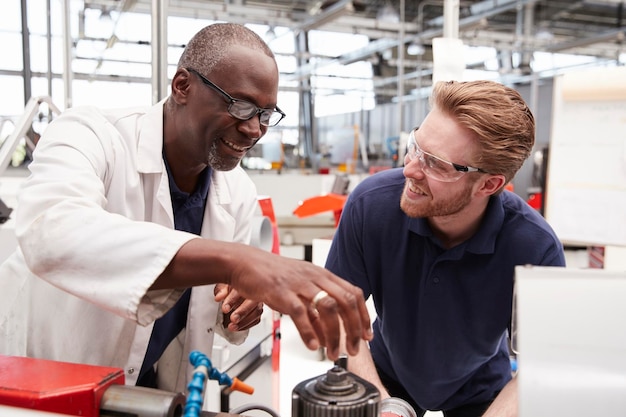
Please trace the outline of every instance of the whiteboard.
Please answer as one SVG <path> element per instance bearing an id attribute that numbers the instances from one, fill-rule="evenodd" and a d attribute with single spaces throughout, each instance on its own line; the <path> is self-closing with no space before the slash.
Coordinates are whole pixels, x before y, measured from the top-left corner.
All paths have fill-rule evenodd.
<path id="1" fill-rule="evenodd" d="M 600 269 L 579 269 L 552 267 L 531 267 L 517 266 L 515 272 L 515 309 L 519 371 L 519 417 L 552 417 L 557 416 L 580 417 L 624 417 L 626 408 L 626 333 L 623 322 L 626 314 L 626 272 L 607 271 Z"/>
<path id="2" fill-rule="evenodd" d="M 547 179 L 545 216 L 561 240 L 566 244 L 626 246 L 626 67 L 613 67 L 570 73 L 557 77 L 554 83 L 553 114 Z"/>

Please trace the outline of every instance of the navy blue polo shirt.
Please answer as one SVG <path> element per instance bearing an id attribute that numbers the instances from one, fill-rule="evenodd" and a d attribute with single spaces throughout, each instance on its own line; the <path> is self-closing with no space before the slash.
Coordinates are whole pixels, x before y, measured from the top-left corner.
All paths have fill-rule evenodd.
<path id="1" fill-rule="evenodd" d="M 168 171 L 170 191 L 174 218 L 175 229 L 200 235 L 204 216 L 206 201 L 210 185 L 211 171 L 210 167 L 205 168 L 200 175 L 196 188 L 192 194 L 180 190 L 174 181 L 170 173 L 168 165 L 166 164 Z"/>
<path id="2" fill-rule="evenodd" d="M 373 328 L 374 334 L 370 347 L 374 361 L 385 373 L 403 386 L 422 409 L 441 410 L 490 400 L 512 378 L 507 342 L 507 330 L 511 320 L 514 271 L 516 265 L 566 265 L 562 245 L 553 231 L 539 214 L 514 193 L 506 192 L 491 198 L 485 216 L 477 233 L 467 241 L 451 249 L 444 248 L 433 234 L 426 218 L 409 218 L 400 208 L 400 200 L 405 182 L 401 167 L 380 172 L 363 180 L 348 197 L 325 267 L 361 288 L 366 298 L 372 296 L 377 315 Z"/>
<path id="3" fill-rule="evenodd" d="M 172 308 L 163 316 L 156 320 L 136 385 L 156 388 L 156 375 L 153 366 L 159 359 L 169 344 L 180 332 L 186 325 L 191 289 L 187 289 Z M 164 158 L 169 180 L 169 185 L 173 211 L 175 229 L 200 235 L 204 216 L 206 202 L 210 185 L 211 171 L 210 167 L 205 168 L 200 175 L 195 189 L 191 194 L 180 190 L 174 180 L 166 160 Z"/>

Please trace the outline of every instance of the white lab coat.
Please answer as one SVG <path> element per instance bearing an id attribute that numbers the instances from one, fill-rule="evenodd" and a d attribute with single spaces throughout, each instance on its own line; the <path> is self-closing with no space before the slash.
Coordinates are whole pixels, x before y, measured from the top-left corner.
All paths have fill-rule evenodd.
<path id="1" fill-rule="evenodd" d="M 182 245 L 198 236 L 175 230 L 167 173 L 162 160 L 163 126 L 163 101 L 151 108 L 104 112 L 93 108 L 72 108 L 48 126 L 35 152 L 35 161 L 30 165 L 31 173 L 18 197 L 16 232 L 20 247 L 0 268 L 0 353 L 124 368 L 128 385 L 135 385 L 155 320 L 175 304 L 183 290 L 148 290 Z M 213 171 L 201 236 L 217 240 L 248 243 L 250 239 L 250 222 L 257 207 L 256 191 L 253 183 L 239 166 L 228 172 Z M 215 330 L 234 343 L 242 342 L 247 332 L 231 333 L 223 329 L 212 286 L 193 287 L 186 329 L 182 337 L 177 362 L 159 367 L 159 377 L 168 379 L 171 390 L 184 391 L 192 369 L 188 364 L 188 352 L 197 349 L 210 356 Z"/>

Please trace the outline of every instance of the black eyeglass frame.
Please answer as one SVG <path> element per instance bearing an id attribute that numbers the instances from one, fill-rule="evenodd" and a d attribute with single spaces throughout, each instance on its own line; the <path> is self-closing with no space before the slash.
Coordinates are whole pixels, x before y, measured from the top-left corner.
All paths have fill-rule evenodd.
<path id="1" fill-rule="evenodd" d="M 245 121 L 249 120 L 258 115 L 261 114 L 259 121 L 264 126 L 271 127 L 276 126 L 287 115 L 277 106 L 273 109 L 261 108 L 254 104 L 246 100 L 238 99 L 234 98 L 221 88 L 197 71 L 192 68 L 185 68 L 190 72 L 196 74 L 201 79 L 203 83 L 219 93 L 229 102 L 228 111 L 231 116 L 239 120 Z M 244 117 L 234 114 L 231 109 L 233 105 L 238 102 L 247 104 L 256 109 L 249 117 Z M 271 124 L 269 122 L 273 114 L 279 114 L 280 118 L 275 123 Z M 266 115 L 266 122 L 265 122 L 262 115 Z"/>

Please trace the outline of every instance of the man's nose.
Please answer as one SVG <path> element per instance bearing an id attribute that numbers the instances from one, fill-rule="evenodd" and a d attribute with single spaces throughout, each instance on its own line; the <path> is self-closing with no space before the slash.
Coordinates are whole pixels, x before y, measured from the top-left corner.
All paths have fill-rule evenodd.
<path id="1" fill-rule="evenodd" d="M 260 122 L 260 114 L 258 114 L 247 120 L 239 122 L 238 126 L 238 130 L 244 134 L 248 137 L 258 139 L 262 137 L 267 131 L 267 127 L 262 125 Z"/>
<path id="2" fill-rule="evenodd" d="M 410 159 L 407 154 L 405 157 L 405 162 L 403 170 L 405 177 L 418 178 L 423 178 L 425 175 L 423 168 L 421 155 L 417 155 L 414 159 Z"/>

